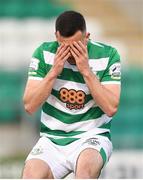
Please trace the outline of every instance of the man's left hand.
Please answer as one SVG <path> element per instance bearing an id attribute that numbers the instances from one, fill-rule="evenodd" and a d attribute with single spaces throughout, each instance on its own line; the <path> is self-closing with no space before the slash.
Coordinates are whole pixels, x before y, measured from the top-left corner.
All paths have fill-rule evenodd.
<path id="1" fill-rule="evenodd" d="M 74 41 L 70 46 L 70 48 L 71 46 L 70 51 L 76 62 L 77 67 L 80 72 L 83 76 L 90 72 L 90 68 L 88 62 L 88 54 L 86 45 L 85 45 L 80 41 L 76 42 Z"/>

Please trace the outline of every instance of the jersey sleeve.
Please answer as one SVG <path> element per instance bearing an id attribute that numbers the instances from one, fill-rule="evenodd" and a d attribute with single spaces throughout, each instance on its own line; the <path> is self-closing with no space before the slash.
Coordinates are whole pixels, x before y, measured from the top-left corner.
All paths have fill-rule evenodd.
<path id="1" fill-rule="evenodd" d="M 29 79 L 31 79 L 40 80 L 44 78 L 47 73 L 46 70 L 46 65 L 44 61 L 43 52 L 43 48 L 42 46 L 44 45 L 42 45 L 36 49 L 33 54 L 30 62 L 28 73 Z"/>
<path id="2" fill-rule="evenodd" d="M 120 84 L 121 80 L 121 67 L 120 56 L 115 48 L 112 48 L 110 52 L 109 59 L 109 61 L 106 69 L 101 80 L 101 83 L 104 84 Z"/>

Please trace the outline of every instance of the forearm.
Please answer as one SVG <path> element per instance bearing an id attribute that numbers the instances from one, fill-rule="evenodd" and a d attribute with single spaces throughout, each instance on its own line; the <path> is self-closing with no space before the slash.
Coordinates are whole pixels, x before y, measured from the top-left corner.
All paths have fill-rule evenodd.
<path id="1" fill-rule="evenodd" d="M 84 79 L 88 87 L 93 98 L 98 106 L 109 116 L 113 116 L 117 110 L 118 102 L 119 102 L 119 98 L 114 94 L 109 90 L 101 84 L 97 77 L 90 71 L 88 72 L 84 75 Z"/>
<path id="2" fill-rule="evenodd" d="M 24 98 L 23 98 L 26 111 L 30 114 L 31 114 L 37 110 L 46 100 L 50 94 L 56 79 L 56 76 L 53 71 L 50 71 L 41 82 L 40 82 L 38 87 L 34 88 L 33 88 L 30 90 L 27 89 L 27 90 L 24 95 Z"/>
<path id="3" fill-rule="evenodd" d="M 28 81 L 24 95 L 23 99 L 25 108 L 28 113 L 31 114 L 36 111 L 39 107 L 40 106 L 46 101 L 50 94 L 56 80 L 58 75 L 62 72 L 65 62 L 69 57 L 70 56 L 69 47 L 67 44 L 63 43 L 57 50 L 54 60 L 54 63 L 51 69 L 46 76 L 41 82 L 33 80 L 34 81 Z"/>

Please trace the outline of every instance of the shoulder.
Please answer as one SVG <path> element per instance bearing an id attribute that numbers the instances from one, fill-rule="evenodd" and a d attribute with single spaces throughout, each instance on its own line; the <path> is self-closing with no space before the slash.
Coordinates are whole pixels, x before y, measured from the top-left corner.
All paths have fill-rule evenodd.
<path id="1" fill-rule="evenodd" d="M 54 42 L 44 42 L 40 45 L 36 49 L 33 54 L 32 57 L 33 58 L 35 58 L 41 61 L 45 61 L 44 59 L 45 57 L 45 53 L 47 57 L 47 54 L 50 55 L 50 56 L 55 54 L 57 50 L 58 46 L 59 46 L 57 41 L 52 41 Z"/>
<path id="2" fill-rule="evenodd" d="M 39 47 L 40 50 L 43 51 L 48 51 L 52 53 L 55 53 L 57 49 L 59 46 L 58 42 L 56 41 L 53 41 L 49 42 L 43 42 Z"/>
<path id="3" fill-rule="evenodd" d="M 113 47 L 110 45 L 99 42 L 97 42 L 90 40 L 88 43 L 88 48 L 89 58 L 101 58 L 110 57 L 112 53 L 116 52 L 117 50 Z"/>

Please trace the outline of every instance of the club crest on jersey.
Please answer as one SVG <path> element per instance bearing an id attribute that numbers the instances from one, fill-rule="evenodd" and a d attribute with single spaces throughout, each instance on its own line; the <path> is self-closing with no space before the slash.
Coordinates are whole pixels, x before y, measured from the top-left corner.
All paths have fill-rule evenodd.
<path id="1" fill-rule="evenodd" d="M 31 61 L 29 68 L 32 70 L 38 70 L 39 60 L 35 58 L 32 58 Z"/>
<path id="2" fill-rule="evenodd" d="M 109 70 L 109 74 L 110 74 L 112 79 L 116 79 L 119 80 L 121 76 L 121 64 L 120 63 L 116 63 L 112 65 Z"/>
<path id="3" fill-rule="evenodd" d="M 66 103 L 66 107 L 70 109 L 70 110 L 74 109 L 78 110 L 76 109 L 80 109 L 84 108 L 85 99 L 86 95 L 85 92 L 84 92 L 81 90 L 75 91 L 77 90 L 71 89 L 61 88 L 59 92 L 60 96 L 60 100 L 65 103 Z"/>
<path id="4" fill-rule="evenodd" d="M 33 155 L 38 155 L 43 153 L 43 149 L 40 145 L 38 148 L 34 148 L 31 153 Z"/>

